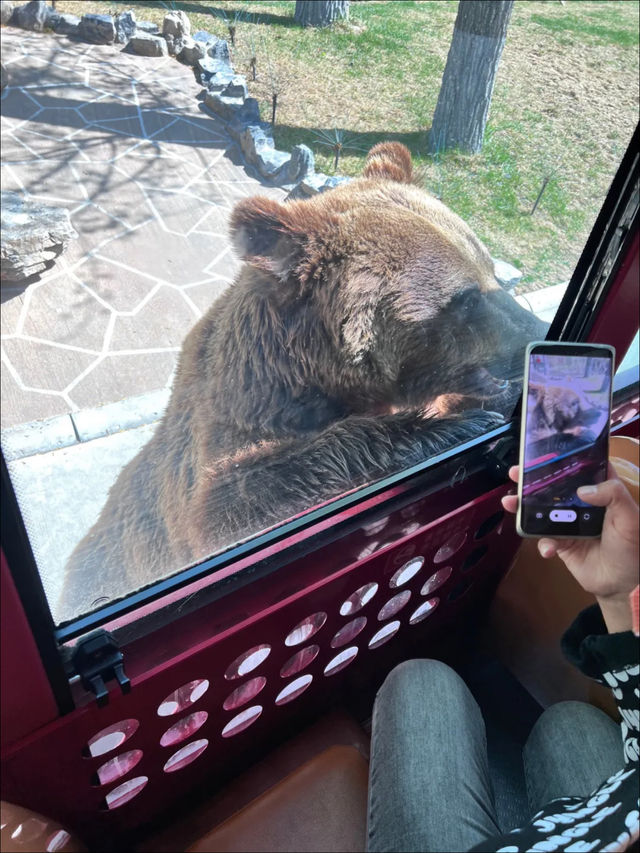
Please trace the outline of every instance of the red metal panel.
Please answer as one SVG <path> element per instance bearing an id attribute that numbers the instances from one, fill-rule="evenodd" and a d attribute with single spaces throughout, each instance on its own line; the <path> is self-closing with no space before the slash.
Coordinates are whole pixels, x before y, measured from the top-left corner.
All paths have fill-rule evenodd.
<path id="1" fill-rule="evenodd" d="M 395 661 L 407 655 L 407 645 L 420 639 L 420 654 L 429 655 L 429 638 L 447 631 L 458 633 L 470 613 L 484 606 L 510 563 L 518 543 L 511 518 L 488 531 L 480 526 L 499 512 L 504 486 L 428 524 L 410 516 L 414 507 L 408 507 L 403 520 L 408 536 L 386 524 L 383 537 L 371 530 L 367 542 L 373 553 L 358 559 L 346 548 L 344 558 L 323 574 L 312 565 L 302 575 L 299 590 L 273 604 L 250 611 L 244 619 L 221 630 L 212 629 L 207 640 L 185 650 L 134 679 L 132 692 L 126 696 L 112 689 L 109 706 L 99 709 L 94 703 L 68 715 L 21 741 L 3 755 L 4 796 L 62 821 L 92 843 L 131 829 L 162 814 L 170 804 L 206 781 L 222 777 L 227 767 L 251 752 L 254 744 L 271 740 L 275 731 L 283 733 L 310 710 L 320 710 L 344 683 L 380 679 Z M 194 711 L 206 711 L 209 719 L 185 743 L 207 738 L 209 747 L 191 764 L 170 774 L 162 771 L 167 758 L 184 744 L 162 747 L 159 739 L 172 724 Z M 127 741 L 110 753 L 96 758 L 83 758 L 82 750 L 89 738 L 101 729 L 125 719 L 139 720 L 139 727 Z M 356 617 L 366 617 L 366 627 L 346 645 L 358 647 L 357 657 L 342 671 L 329 677 L 324 674 L 325 665 L 343 649 L 330 645 L 337 631 Z M 172 691 L 196 679 L 208 679 L 210 687 L 192 706 L 173 716 L 158 716 L 157 707 Z M 111 756 L 142 749 L 143 758 L 119 781 L 101 787 L 90 782 L 98 767 Z M 106 793 L 122 781 L 141 776 L 149 779 L 140 794 L 112 812 L 100 809 Z M 254 670 L 234 680 L 224 677 L 230 664 L 241 654 L 263 643 L 270 645 L 270 655 Z M 242 707 L 226 711 L 223 705 L 234 689 L 259 675 L 267 680 L 259 693 Z M 285 645 L 285 638 L 300 621 L 317 612 L 327 616 L 317 633 L 298 645 Z M 280 668 L 297 650 L 317 644 L 320 653 L 299 673 L 283 679 Z M 237 713 L 258 703 L 264 710 L 247 729 L 231 737 L 222 737 L 222 730 Z M 358 613 L 340 614 L 341 604 L 361 586 L 378 583 L 378 591 Z M 314 677 L 306 691 L 285 705 L 274 704 L 283 687 L 305 673 Z M 398 588 L 390 589 L 390 580 L 402 565 L 418 555 L 425 559 L 418 573 Z M 397 615 L 379 620 L 379 610 L 392 596 L 407 589 L 411 594 L 408 602 Z M 401 627 L 389 643 L 370 651 L 368 644 L 379 628 L 398 619 Z M 421 596 L 422 585 L 435 571 L 451 566 L 453 571 L 440 588 Z M 439 603 L 423 621 L 413 626 L 408 620 L 421 602 L 437 596 Z M 434 561 L 441 546 L 462 541 L 458 549 L 441 562 Z M 237 604 L 231 601 L 219 605 L 233 609 Z M 266 590 L 255 601 L 266 599 Z M 470 557 L 478 560 L 464 567 Z"/>
<path id="2" fill-rule="evenodd" d="M 58 710 L 34 640 L 11 575 L 4 553 L 0 550 L 0 622 L 2 634 L 1 641 L 0 674 L 1 743 L 3 748 L 29 733 L 38 729 L 58 716 Z"/>

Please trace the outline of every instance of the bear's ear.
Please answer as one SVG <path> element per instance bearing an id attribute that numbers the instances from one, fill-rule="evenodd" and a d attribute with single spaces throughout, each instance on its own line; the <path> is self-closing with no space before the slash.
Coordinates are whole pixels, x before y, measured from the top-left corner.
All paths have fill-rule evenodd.
<path id="1" fill-rule="evenodd" d="M 410 150 L 404 145 L 397 142 L 384 142 L 376 145 L 370 150 L 367 156 L 362 176 L 369 178 L 379 178 L 391 180 L 402 183 L 411 183 L 413 179 L 413 171 Z"/>
<path id="2" fill-rule="evenodd" d="M 233 246 L 240 257 L 252 265 L 283 278 L 288 274 L 300 256 L 304 237 L 291 220 L 290 212 L 285 205 L 264 197 L 255 197 L 239 202 L 234 208 L 230 222 L 230 230 Z"/>

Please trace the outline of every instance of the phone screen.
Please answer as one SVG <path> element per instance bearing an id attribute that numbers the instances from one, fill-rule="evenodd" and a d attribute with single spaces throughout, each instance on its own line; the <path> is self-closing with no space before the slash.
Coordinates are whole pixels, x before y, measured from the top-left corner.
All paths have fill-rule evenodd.
<path id="1" fill-rule="evenodd" d="M 538 344 L 528 350 L 527 379 L 523 404 L 523 426 L 521 452 L 521 475 L 518 526 L 522 534 L 532 536 L 595 537 L 601 534 L 604 509 L 591 506 L 577 497 L 577 488 L 582 485 L 596 484 L 608 478 L 608 445 L 614 353 L 611 347 L 586 345 Z"/>

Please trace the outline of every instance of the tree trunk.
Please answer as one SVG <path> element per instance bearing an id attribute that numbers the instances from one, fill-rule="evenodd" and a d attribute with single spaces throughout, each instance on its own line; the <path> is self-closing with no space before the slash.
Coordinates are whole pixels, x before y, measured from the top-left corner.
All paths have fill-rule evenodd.
<path id="1" fill-rule="evenodd" d="M 506 32 L 514 0 L 460 0 L 452 39 L 428 141 L 430 153 L 434 153 L 451 148 L 458 148 L 471 153 L 478 153 L 481 149 L 498 66 L 506 39 Z"/>
<path id="2" fill-rule="evenodd" d="M 335 20 L 348 18 L 349 6 L 349 0 L 296 0 L 294 18 L 297 23 L 304 27 L 312 26 L 315 27 L 325 27 L 331 25 Z"/>

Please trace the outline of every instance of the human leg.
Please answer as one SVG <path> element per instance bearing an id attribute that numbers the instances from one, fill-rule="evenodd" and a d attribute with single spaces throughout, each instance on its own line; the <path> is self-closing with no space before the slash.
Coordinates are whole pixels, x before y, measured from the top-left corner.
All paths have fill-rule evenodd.
<path id="1" fill-rule="evenodd" d="M 578 796 L 585 797 L 611 775 L 621 769 L 624 763 L 621 735 L 619 727 L 600 709 L 583 702 L 567 701 L 550 706 L 538 719 L 531 732 L 523 750 L 524 767 L 530 808 L 534 814 L 551 800 L 558 797 Z"/>
<path id="2" fill-rule="evenodd" d="M 485 728 L 479 708 L 461 678 L 443 663 L 431 660 L 412 660 L 399 665 L 389 675 L 378 693 L 374 707 L 370 769 L 368 825 L 368 851 L 428 851 L 467 850 L 488 837 L 501 832 L 496 820 L 487 758 Z"/>

